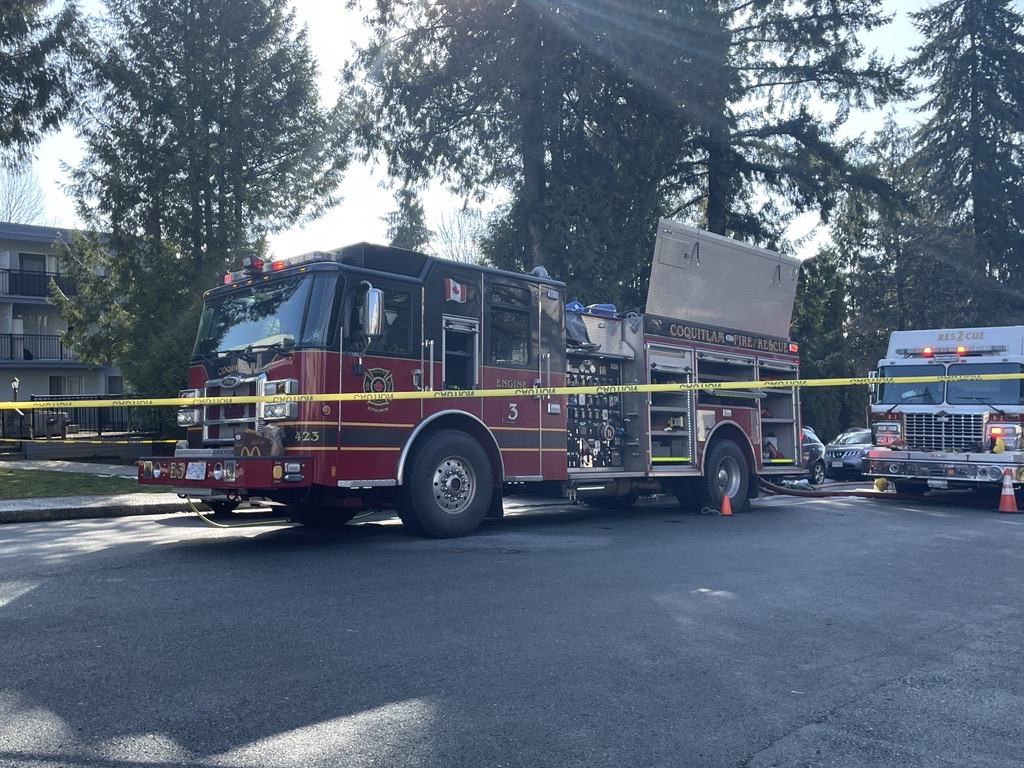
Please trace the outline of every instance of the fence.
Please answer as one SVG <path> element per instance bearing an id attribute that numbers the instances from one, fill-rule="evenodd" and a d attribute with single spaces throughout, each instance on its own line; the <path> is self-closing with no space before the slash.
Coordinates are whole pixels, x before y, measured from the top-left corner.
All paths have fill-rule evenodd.
<path id="1" fill-rule="evenodd" d="M 150 407 L 130 405 L 67 407 L 69 401 L 123 400 L 126 396 L 80 395 L 45 396 L 32 395 L 30 401 L 38 403 L 58 401 L 62 404 L 59 409 L 36 408 L 25 412 L 24 423 L 32 425 L 32 434 L 36 437 L 64 437 L 77 434 L 93 435 L 100 437 L 107 435 L 158 435 L 168 422 L 174 423 L 174 407 Z M 141 396 L 129 395 L 133 398 Z"/>

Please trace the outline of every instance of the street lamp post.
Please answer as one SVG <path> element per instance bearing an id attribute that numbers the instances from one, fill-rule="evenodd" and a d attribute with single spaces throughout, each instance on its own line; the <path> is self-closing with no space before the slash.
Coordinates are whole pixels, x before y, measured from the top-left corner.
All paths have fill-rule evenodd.
<path id="1" fill-rule="evenodd" d="M 12 402 L 18 402 L 19 398 L 19 389 L 20 381 L 16 376 L 11 380 L 12 394 Z M 23 421 L 23 414 L 21 410 L 16 408 L 15 411 L 19 417 L 18 439 L 22 441 L 23 437 L 24 428 Z M 23 444 L 20 444 L 22 450 L 24 450 Z"/>

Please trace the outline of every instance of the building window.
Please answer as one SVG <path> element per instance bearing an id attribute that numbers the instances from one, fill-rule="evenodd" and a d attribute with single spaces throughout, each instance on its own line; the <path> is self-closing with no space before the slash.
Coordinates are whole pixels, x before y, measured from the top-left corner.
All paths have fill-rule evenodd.
<path id="1" fill-rule="evenodd" d="M 36 254 L 20 253 L 20 261 L 21 271 L 26 272 L 31 272 L 42 273 L 46 271 L 46 255 Z"/>
<path id="2" fill-rule="evenodd" d="M 10 278 L 10 292 L 14 295 L 44 297 L 48 295 L 49 282 L 46 272 L 46 257 L 43 255 L 20 253 L 20 269 L 11 273 Z"/>
<path id="3" fill-rule="evenodd" d="M 84 376 L 49 376 L 49 395 L 53 396 L 76 395 L 85 394 L 84 381 Z"/>

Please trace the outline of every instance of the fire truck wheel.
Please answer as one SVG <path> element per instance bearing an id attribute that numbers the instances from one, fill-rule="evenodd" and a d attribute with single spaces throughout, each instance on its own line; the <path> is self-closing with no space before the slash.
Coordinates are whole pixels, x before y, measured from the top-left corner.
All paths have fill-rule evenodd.
<path id="1" fill-rule="evenodd" d="M 720 510 L 722 497 L 728 494 L 732 511 L 737 512 L 750 511 L 750 502 L 748 495 L 749 476 L 746 462 L 740 448 L 730 440 L 724 439 L 714 443 L 705 466 L 704 482 L 699 485 L 699 501 L 702 506 Z"/>
<path id="2" fill-rule="evenodd" d="M 399 493 L 398 512 L 404 524 L 417 534 L 441 538 L 465 536 L 475 531 L 486 516 L 492 495 L 491 470 L 487 456 L 479 444 L 465 433 L 452 430 L 441 430 L 429 436 L 414 455 Z"/>
<path id="3" fill-rule="evenodd" d="M 230 501 L 211 501 L 204 501 L 203 504 L 209 508 L 214 515 L 226 515 L 234 511 L 238 504 L 238 502 Z"/>

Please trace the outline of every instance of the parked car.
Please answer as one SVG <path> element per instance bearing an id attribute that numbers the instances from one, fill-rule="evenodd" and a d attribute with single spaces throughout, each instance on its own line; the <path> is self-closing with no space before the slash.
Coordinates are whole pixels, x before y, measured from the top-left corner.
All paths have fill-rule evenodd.
<path id="1" fill-rule="evenodd" d="M 826 475 L 835 479 L 855 477 L 859 477 L 863 474 L 864 466 L 863 458 L 872 447 L 872 430 L 865 428 L 852 428 L 844 431 L 825 446 Z"/>
<path id="2" fill-rule="evenodd" d="M 801 438 L 802 460 L 803 465 L 809 472 L 809 482 L 813 484 L 819 484 L 823 482 L 826 476 L 826 466 L 824 457 L 825 447 L 811 427 L 803 427 Z"/>

